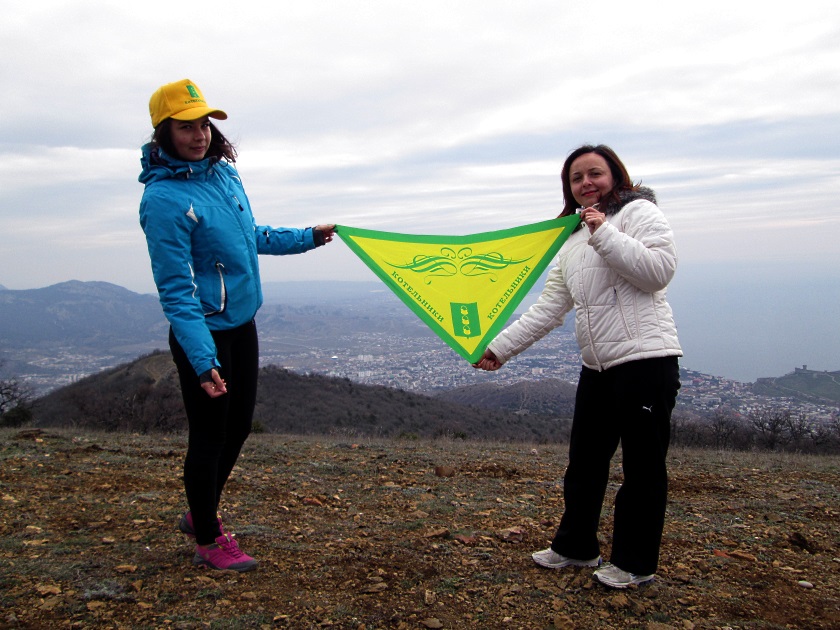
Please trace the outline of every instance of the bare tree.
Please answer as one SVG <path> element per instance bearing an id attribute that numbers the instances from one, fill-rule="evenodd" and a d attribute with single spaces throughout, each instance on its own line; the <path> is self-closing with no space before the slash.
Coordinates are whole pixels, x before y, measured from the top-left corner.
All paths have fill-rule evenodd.
<path id="1" fill-rule="evenodd" d="M 834 412 L 830 419 L 824 423 L 818 423 L 813 427 L 812 439 L 818 451 L 823 452 L 837 452 L 840 448 L 840 414 Z"/>
<path id="2" fill-rule="evenodd" d="M 675 410 L 672 415 L 671 420 L 671 443 L 675 445 L 694 447 L 705 445 L 704 433 L 700 424 L 696 419 L 679 410 Z"/>
<path id="3" fill-rule="evenodd" d="M 733 447 L 733 439 L 738 427 L 738 423 L 733 414 L 722 409 L 717 409 L 712 416 L 710 420 L 710 428 L 712 441 L 712 445 L 717 449 L 728 449 Z"/>
<path id="4" fill-rule="evenodd" d="M 830 439 L 835 447 L 840 446 L 840 414 L 834 413 L 829 423 L 828 423 Z"/>
<path id="5" fill-rule="evenodd" d="M 789 441 L 788 428 L 791 414 L 789 409 L 763 409 L 749 414 L 748 419 L 750 425 L 755 429 L 760 446 L 772 450 L 776 450 L 786 445 Z"/>
<path id="6" fill-rule="evenodd" d="M 27 423 L 32 420 L 33 393 L 27 386 L 15 378 L 0 378 L 0 426 L 10 426 L 17 427 Z M 0 362 L 0 369 L 4 364 Z"/>
<path id="7" fill-rule="evenodd" d="M 795 414 L 789 414 L 786 420 L 786 430 L 790 445 L 798 450 L 812 450 L 814 446 L 814 424 L 808 415 L 803 412 Z"/>

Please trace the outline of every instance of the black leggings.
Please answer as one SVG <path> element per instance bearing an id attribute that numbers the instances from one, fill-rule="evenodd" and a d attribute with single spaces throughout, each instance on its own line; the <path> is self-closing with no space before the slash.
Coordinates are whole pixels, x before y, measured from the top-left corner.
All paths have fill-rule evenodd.
<path id="1" fill-rule="evenodd" d="M 212 544 L 221 533 L 216 517 L 222 492 L 251 428 L 256 396 L 258 369 L 258 342 L 255 322 L 230 330 L 212 332 L 217 350 L 217 358 L 221 366 L 219 373 L 226 382 L 228 393 L 213 400 L 201 387 L 198 376 L 171 330 L 169 337 L 170 346 L 178 371 L 189 428 L 188 448 L 184 464 L 184 485 L 198 545 Z"/>

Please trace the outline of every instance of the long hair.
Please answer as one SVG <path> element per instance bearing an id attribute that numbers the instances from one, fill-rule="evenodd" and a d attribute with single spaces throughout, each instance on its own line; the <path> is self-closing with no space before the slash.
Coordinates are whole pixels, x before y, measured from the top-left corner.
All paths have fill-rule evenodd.
<path id="1" fill-rule="evenodd" d="M 562 186 L 564 201 L 564 207 L 560 217 L 574 214 L 579 206 L 572 193 L 570 179 L 570 169 L 573 162 L 579 157 L 588 153 L 594 153 L 604 158 L 609 167 L 615 186 L 599 203 L 603 205 L 612 202 L 620 204 L 619 192 L 630 190 L 636 190 L 639 185 L 633 183 L 625 166 L 615 152 L 609 147 L 603 144 L 598 145 L 583 145 L 571 152 L 564 162 L 561 173 Z"/>
<path id="2" fill-rule="evenodd" d="M 224 159 L 234 164 L 238 155 L 234 145 L 227 140 L 227 139 L 212 122 L 209 122 L 211 133 L 211 140 L 205 157 L 215 158 L 218 160 Z M 168 155 L 172 157 L 178 157 L 172 139 L 171 127 L 173 119 L 167 118 L 159 124 L 154 130 L 151 141 L 153 146 L 159 147 Z"/>

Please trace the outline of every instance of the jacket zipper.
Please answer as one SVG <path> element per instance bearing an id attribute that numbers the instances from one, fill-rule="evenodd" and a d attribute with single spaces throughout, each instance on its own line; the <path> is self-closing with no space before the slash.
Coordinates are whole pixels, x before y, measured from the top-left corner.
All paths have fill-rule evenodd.
<path id="1" fill-rule="evenodd" d="M 242 223 L 240 219 L 240 228 L 242 228 L 242 235 L 246 241 L 246 248 L 250 251 L 252 246 L 256 246 L 255 242 L 248 234 L 242 226 Z M 236 195 L 231 195 L 232 200 L 234 201 L 240 212 L 244 212 L 244 207 Z M 265 235 L 267 244 L 269 241 L 269 232 L 266 230 Z M 237 178 L 234 178 L 241 184 L 241 181 Z M 251 276 L 256 277 L 252 272 Z M 254 252 L 255 256 L 257 253 L 255 250 Z M 253 228 L 254 232 L 255 234 L 255 228 Z"/>
<path id="2" fill-rule="evenodd" d="M 598 371 L 602 371 L 601 363 L 597 353 L 593 338 L 591 321 L 587 301 L 587 294 L 583 285 L 583 278 L 585 266 L 586 252 L 585 247 L 579 262 L 579 270 L 578 274 L 579 278 L 579 289 L 583 304 L 586 321 L 587 332 L 589 344 L 598 367 Z"/>

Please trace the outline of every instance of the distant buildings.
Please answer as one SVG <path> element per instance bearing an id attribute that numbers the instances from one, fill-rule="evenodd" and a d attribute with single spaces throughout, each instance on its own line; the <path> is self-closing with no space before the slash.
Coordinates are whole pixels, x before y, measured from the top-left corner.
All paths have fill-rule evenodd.
<path id="1" fill-rule="evenodd" d="M 518 382 L 554 378 L 576 384 L 580 370 L 580 356 L 573 332 L 560 328 L 535 344 L 525 353 L 512 359 L 499 371 L 490 373 L 475 369 L 434 335 L 422 329 L 412 329 L 412 335 L 389 332 L 370 332 L 331 336 L 327 339 L 285 337 L 267 334 L 261 336 L 261 365 L 277 365 L 298 373 L 315 373 L 348 379 L 362 384 L 381 385 L 419 393 L 428 393 L 487 382 L 508 385 Z M 838 413 L 838 407 L 803 402 L 790 398 L 761 396 L 753 393 L 753 385 L 697 372 L 683 368 L 678 408 L 701 415 L 709 415 L 722 408 L 744 415 L 771 407 L 787 406 L 793 413 L 807 413 L 811 418 L 828 420 Z M 34 368 L 32 372 L 18 375 L 40 395 L 78 380 L 83 377 L 131 360 L 125 356 L 95 356 L 58 348 L 49 358 L 33 357 L 28 363 Z M 794 374 L 807 375 L 813 373 L 804 366 L 794 369 Z"/>

